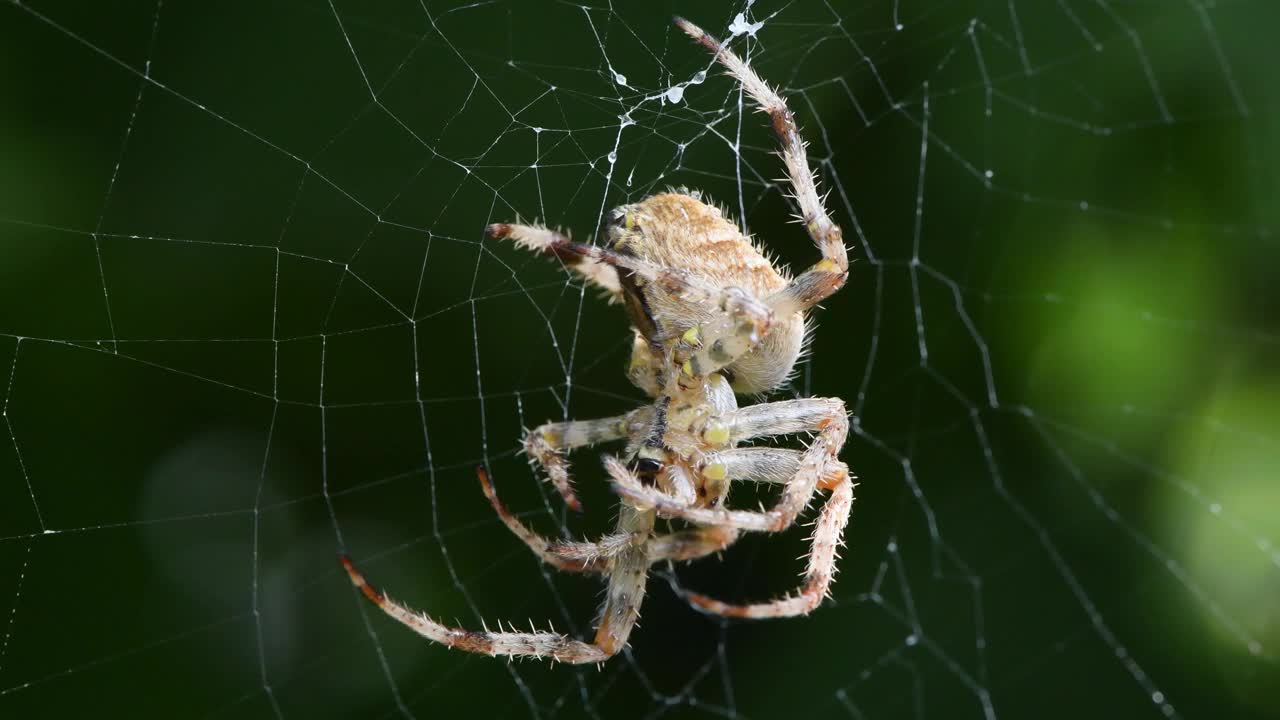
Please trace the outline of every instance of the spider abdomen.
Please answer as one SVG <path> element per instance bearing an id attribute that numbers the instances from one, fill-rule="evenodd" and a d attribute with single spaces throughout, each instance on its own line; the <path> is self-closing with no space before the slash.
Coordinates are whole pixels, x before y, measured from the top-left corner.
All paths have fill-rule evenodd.
<path id="1" fill-rule="evenodd" d="M 762 299 L 782 289 L 790 282 L 718 207 L 705 202 L 696 194 L 684 192 L 669 192 L 652 196 L 639 203 L 618 208 L 614 215 L 616 223 L 610 230 L 611 246 L 665 268 L 678 268 L 717 287 L 739 287 Z"/>
<path id="2" fill-rule="evenodd" d="M 761 302 L 786 288 L 790 280 L 719 208 L 703 201 L 697 193 L 681 191 L 660 194 L 615 210 L 610 231 L 610 249 L 664 268 L 678 268 L 690 279 L 718 290 L 738 288 Z M 797 312 L 774 318 L 769 331 L 761 338 L 760 345 L 726 367 L 725 373 L 738 393 L 759 393 L 771 390 L 786 380 L 802 350 L 805 335 L 803 314 Z M 700 306 L 624 277 L 623 284 L 633 322 L 653 345 L 662 345 L 715 318 L 718 308 Z"/>

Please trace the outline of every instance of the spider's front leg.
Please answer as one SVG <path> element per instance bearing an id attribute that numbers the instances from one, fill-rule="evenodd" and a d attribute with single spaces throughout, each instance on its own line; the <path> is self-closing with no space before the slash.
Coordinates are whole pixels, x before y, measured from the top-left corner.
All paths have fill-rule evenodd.
<path id="1" fill-rule="evenodd" d="M 477 631 L 447 626 L 436 621 L 424 613 L 417 611 L 389 598 L 386 593 L 370 584 L 346 555 L 339 558 L 350 579 L 366 598 L 389 616 L 423 636 L 448 647 L 491 656 L 525 656 L 544 657 L 567 663 L 601 663 L 613 654 L 593 644 L 587 643 L 553 632 Z"/>
<path id="2" fill-rule="evenodd" d="M 477 631 L 447 626 L 422 613 L 395 601 L 369 583 L 346 555 L 339 558 L 352 583 L 369 600 L 391 617 L 427 638 L 452 648 L 493 656 L 538 657 L 574 664 L 601 663 L 614 655 L 624 647 L 637 619 L 644 594 L 648 568 L 651 563 L 649 545 L 654 523 L 653 512 L 622 507 L 615 533 L 632 539 L 616 553 L 608 572 L 609 580 L 606 599 L 601 609 L 597 631 L 592 643 L 584 642 L 555 632 Z"/>

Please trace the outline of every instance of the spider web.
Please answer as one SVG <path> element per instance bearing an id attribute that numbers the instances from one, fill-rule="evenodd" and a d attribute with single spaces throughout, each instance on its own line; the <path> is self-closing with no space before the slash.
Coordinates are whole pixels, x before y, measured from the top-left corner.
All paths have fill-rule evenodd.
<path id="1" fill-rule="evenodd" d="M 358 3 L 301 1 L 200 7 L 177 3 L 4 3 L 0 150 L 0 704 L 6 716 L 321 717 L 779 717 L 1279 717 L 1280 579 L 1280 385 L 1275 287 L 1276 96 L 1269 32 L 1280 16 L 1267 1 L 843 0 L 678 5 L 493 2 Z M 812 353 L 781 397 L 842 396 L 854 425 L 843 456 L 861 479 L 833 598 L 810 617 L 761 623 L 721 623 L 682 604 L 685 588 L 746 601 L 790 590 L 806 530 L 745 539 L 718 559 L 654 570 L 641 624 L 625 653 L 598 669 L 505 662 L 445 651 L 386 619 L 351 589 L 335 558 L 344 551 L 396 598 L 467 627 L 512 622 L 589 635 L 600 582 L 543 568 L 488 510 L 473 470 L 488 465 L 507 504 L 542 531 L 589 537 L 610 527 L 615 509 L 592 451 L 573 456 L 587 513 L 567 514 L 516 452 L 522 426 L 625 412 L 643 399 L 622 377 L 630 342 L 623 315 L 552 263 L 482 239 L 485 224 L 523 216 L 596 238 L 606 209 L 672 186 L 694 186 L 728 207 L 785 262 L 802 267 L 817 256 L 792 212 L 767 122 L 667 19 L 676 10 L 726 39 L 789 97 L 855 264 L 847 287 L 820 311 Z"/>

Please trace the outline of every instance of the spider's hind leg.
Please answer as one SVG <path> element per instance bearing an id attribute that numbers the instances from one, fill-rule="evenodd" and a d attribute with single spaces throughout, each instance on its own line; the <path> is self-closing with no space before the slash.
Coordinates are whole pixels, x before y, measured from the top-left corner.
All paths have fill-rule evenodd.
<path id="1" fill-rule="evenodd" d="M 500 223 L 486 227 L 486 236 L 497 239 L 509 238 L 522 248 L 541 254 L 555 257 L 567 267 L 572 269 L 589 282 L 604 290 L 611 302 L 618 302 L 623 294 L 616 268 L 583 250 L 592 246 L 582 246 L 561 233 L 540 226 Z"/>
<path id="2" fill-rule="evenodd" d="M 820 260 L 768 299 L 769 305 L 779 313 L 797 312 L 812 307 L 841 288 L 847 279 L 849 265 L 840 227 L 831 219 L 817 190 L 814 175 L 807 159 L 806 151 L 792 112 L 781 95 L 762 80 L 750 66 L 733 52 L 697 26 L 681 18 L 675 18 L 676 25 L 693 39 L 712 53 L 715 59 L 738 81 L 745 92 L 756 102 L 758 109 L 770 115 L 772 128 L 778 140 L 792 189 L 793 197 L 799 208 L 799 218 L 822 255 Z"/>

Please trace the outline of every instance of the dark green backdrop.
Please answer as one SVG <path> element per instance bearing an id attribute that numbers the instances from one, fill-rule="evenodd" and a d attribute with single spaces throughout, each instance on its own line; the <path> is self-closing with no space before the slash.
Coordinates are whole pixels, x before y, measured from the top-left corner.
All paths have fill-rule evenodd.
<path id="1" fill-rule="evenodd" d="M 1277 5 L 1265 0 L 1215 2 L 829 0 L 822 3 L 443 3 L 282 0 L 278 2 L 0 3 L 0 717 L 735 717 L 1280 718 L 1280 486 L 1280 328 L 1277 324 Z M 534 217 L 591 239 L 605 209 L 672 185 L 704 188 L 787 263 L 810 263 L 815 253 L 790 213 L 764 117 L 738 113 L 738 93 L 718 71 L 690 84 L 709 59 L 668 25 L 676 11 L 718 33 L 764 21 L 734 41 L 792 101 L 855 262 L 849 286 L 820 312 L 811 359 L 781 396 L 840 395 L 856 414 L 845 458 L 862 479 L 833 600 L 809 618 L 722 625 L 684 606 L 675 587 L 746 600 L 782 592 L 794 584 L 805 531 L 745 540 L 720 559 L 657 572 L 629 652 L 598 670 L 495 661 L 434 647 L 373 611 L 349 586 L 335 559 L 344 550 L 399 599 L 470 627 L 506 619 L 588 635 L 600 585 L 544 569 L 489 513 L 472 470 L 488 463 L 507 502 L 543 531 L 593 535 L 610 526 L 614 507 L 593 452 L 574 457 L 588 513 L 568 518 L 515 452 L 522 425 L 623 412 L 641 398 L 625 381 L 625 319 L 550 264 L 481 239 L 487 222 Z"/>

